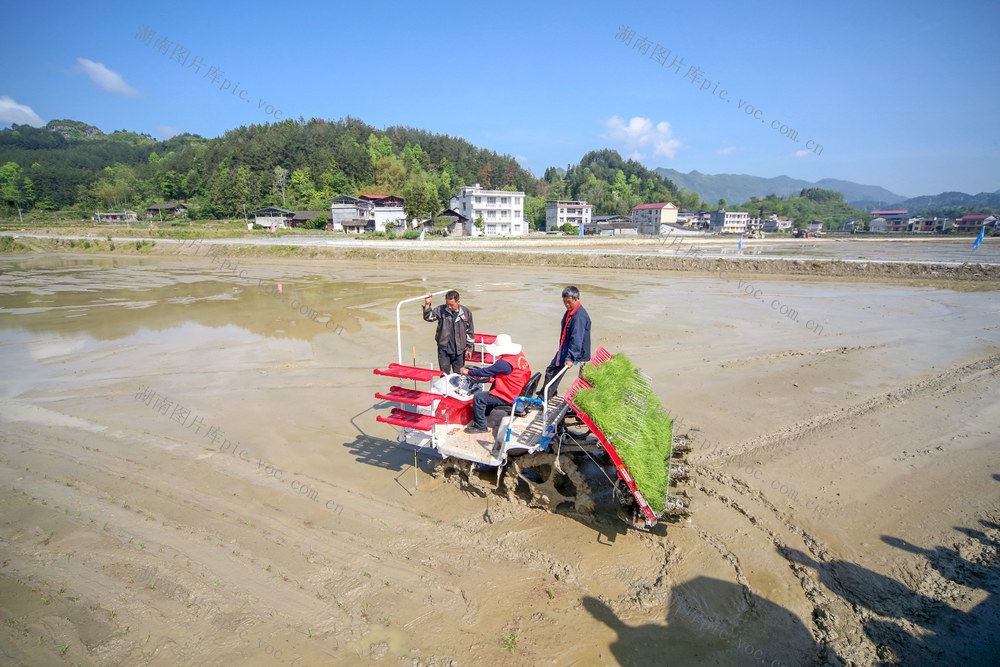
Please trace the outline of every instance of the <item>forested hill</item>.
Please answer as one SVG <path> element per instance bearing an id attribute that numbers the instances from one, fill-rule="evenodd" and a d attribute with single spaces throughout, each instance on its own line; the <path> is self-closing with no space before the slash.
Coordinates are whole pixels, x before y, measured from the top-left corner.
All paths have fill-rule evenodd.
<path id="1" fill-rule="evenodd" d="M 462 186 L 476 182 L 487 188 L 520 190 L 534 196 L 539 181 L 511 157 L 475 147 L 464 139 L 403 127 L 376 130 L 358 119 L 346 118 L 334 122 L 315 119 L 239 127 L 214 140 L 186 134 L 162 141 L 123 130 L 109 134 L 77 121 L 52 121 L 43 129 L 20 124 L 0 132 L 0 192 L 5 204 L 25 209 L 93 211 L 98 208 L 130 208 L 137 211 L 152 203 L 184 201 L 198 218 L 242 216 L 242 208 L 272 205 L 301 210 L 327 210 L 330 197 L 340 194 L 397 194 L 426 209 L 443 206 Z"/>
<path id="2" fill-rule="evenodd" d="M 871 215 L 848 204 L 841 192 L 816 188 L 804 188 L 795 196 L 779 197 L 773 193 L 766 198 L 754 197 L 749 201 L 729 209 L 749 212 L 751 217 L 765 217 L 771 213 L 792 219 L 798 227 L 804 227 L 809 221 L 820 220 L 826 223 L 825 229 L 841 229 L 847 220 L 859 220 L 864 223 L 870 222 Z"/>
<path id="3" fill-rule="evenodd" d="M 614 150 L 605 149 L 588 152 L 577 165 L 572 166 L 564 173 L 554 167 L 549 167 L 540 181 L 537 194 L 541 199 L 556 200 L 583 200 L 594 205 L 593 215 L 630 215 L 633 207 L 641 203 L 662 202 L 672 202 L 682 210 L 697 209 L 700 205 L 698 196 L 694 193 L 681 193 L 671 181 L 631 159 L 625 160 Z"/>

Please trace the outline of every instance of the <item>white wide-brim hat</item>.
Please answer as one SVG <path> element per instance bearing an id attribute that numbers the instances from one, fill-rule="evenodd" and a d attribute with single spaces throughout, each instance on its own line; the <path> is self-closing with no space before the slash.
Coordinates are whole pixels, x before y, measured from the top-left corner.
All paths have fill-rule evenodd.
<path id="1" fill-rule="evenodd" d="M 512 342 L 511 337 L 507 334 L 499 334 L 493 343 L 486 346 L 484 351 L 495 357 L 503 355 L 515 355 L 521 352 L 523 346 Z"/>

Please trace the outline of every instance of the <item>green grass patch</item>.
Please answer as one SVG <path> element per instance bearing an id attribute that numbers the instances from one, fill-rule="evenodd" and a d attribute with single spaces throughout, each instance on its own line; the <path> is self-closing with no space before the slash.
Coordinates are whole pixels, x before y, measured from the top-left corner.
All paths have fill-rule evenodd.
<path id="1" fill-rule="evenodd" d="M 583 376 L 594 388 L 578 391 L 573 401 L 591 417 L 610 440 L 653 511 L 659 513 L 664 510 L 669 486 L 669 467 L 672 448 L 672 421 L 662 409 L 659 399 L 651 392 L 646 396 L 644 413 L 641 417 L 641 426 L 633 447 L 614 436 L 627 432 L 626 411 L 630 410 L 626 401 L 629 390 L 629 380 L 638 369 L 621 352 L 597 367 L 584 366 Z"/>
<path id="2" fill-rule="evenodd" d="M 25 245 L 17 241 L 12 236 L 8 236 L 0 236 L 0 253 L 19 253 L 26 252 L 30 249 Z"/>

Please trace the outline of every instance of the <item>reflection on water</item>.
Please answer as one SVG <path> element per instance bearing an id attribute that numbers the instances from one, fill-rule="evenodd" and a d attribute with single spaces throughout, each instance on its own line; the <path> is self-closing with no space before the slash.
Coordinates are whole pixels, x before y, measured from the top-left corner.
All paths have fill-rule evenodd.
<path id="1" fill-rule="evenodd" d="M 1000 242 L 984 243 L 976 250 L 971 249 L 974 239 L 936 239 L 925 241 L 887 240 L 877 241 L 831 238 L 817 240 L 809 239 L 784 241 L 744 240 L 742 251 L 738 247 L 739 239 L 734 237 L 730 245 L 724 242 L 700 243 L 686 239 L 681 243 L 663 246 L 663 254 L 675 254 L 681 256 L 694 255 L 712 258 L 752 257 L 762 259 L 838 260 L 854 262 L 910 262 L 956 264 L 971 263 L 1000 264 Z"/>
<path id="2" fill-rule="evenodd" d="M 296 267 L 252 266 L 241 276 L 214 269 L 205 262 L 178 261 L 160 258 L 71 258 L 55 256 L 4 261 L 0 285 L 0 328 L 16 326 L 39 333 L 72 330 L 106 341 L 134 336 L 141 329 L 166 330 L 189 322 L 212 328 L 233 325 L 262 336 L 306 340 L 320 334 L 331 334 L 332 327 L 323 326 L 329 321 L 336 322 L 347 331 L 358 330 L 367 310 L 374 305 L 383 306 L 377 295 L 391 292 L 391 284 L 375 285 L 355 280 L 344 280 L 316 269 L 303 270 Z"/>

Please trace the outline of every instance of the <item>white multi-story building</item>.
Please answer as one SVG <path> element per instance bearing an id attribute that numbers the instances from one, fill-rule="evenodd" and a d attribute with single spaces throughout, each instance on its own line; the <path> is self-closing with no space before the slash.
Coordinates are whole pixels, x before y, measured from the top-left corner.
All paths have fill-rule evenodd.
<path id="1" fill-rule="evenodd" d="M 469 220 L 466 224 L 468 236 L 518 236 L 527 234 L 528 226 L 524 218 L 525 193 L 518 191 L 485 190 L 478 183 L 463 188 L 460 194 L 451 201 L 457 205 L 452 208 Z M 475 223 L 481 217 L 484 229 L 479 230 Z"/>
<path id="2" fill-rule="evenodd" d="M 559 200 L 551 200 L 546 203 L 546 231 L 560 228 L 564 224 L 570 224 L 579 230 L 581 225 L 589 225 L 592 219 L 592 212 L 593 206 L 584 201 L 569 200 L 565 201 Z"/>
<path id="3" fill-rule="evenodd" d="M 638 234 L 659 235 L 667 232 L 661 225 L 678 223 L 678 208 L 674 204 L 667 202 L 655 203 L 640 204 L 632 209 L 632 220 Z"/>
<path id="4" fill-rule="evenodd" d="M 769 214 L 768 216 L 760 219 L 762 222 L 762 231 L 766 233 L 775 233 L 789 231 L 793 226 L 793 221 L 786 217 L 780 217 L 775 214 Z"/>
<path id="5" fill-rule="evenodd" d="M 746 230 L 749 219 L 749 212 L 729 211 L 721 209 L 711 213 L 710 231 L 714 233 L 724 233 L 743 234 Z"/>

